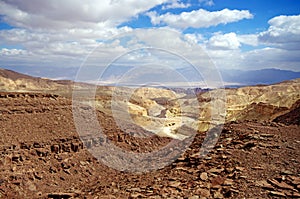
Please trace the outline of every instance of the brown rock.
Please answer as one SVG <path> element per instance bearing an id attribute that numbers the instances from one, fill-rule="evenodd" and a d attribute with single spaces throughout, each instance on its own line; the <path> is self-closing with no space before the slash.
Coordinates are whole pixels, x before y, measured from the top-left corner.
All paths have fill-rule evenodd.
<path id="1" fill-rule="evenodd" d="M 218 191 L 217 190 L 214 194 L 214 197 L 212 198 L 220 199 L 224 198 L 223 194 L 222 194 Z"/>
<path id="2" fill-rule="evenodd" d="M 270 195 L 274 196 L 285 197 L 286 195 L 282 192 L 275 191 L 271 191 L 270 194 Z"/>
<path id="3" fill-rule="evenodd" d="M 180 186 L 181 184 L 181 182 L 176 181 L 173 181 L 169 182 L 169 184 L 170 187 L 175 187 L 176 188 Z"/>
<path id="4" fill-rule="evenodd" d="M 36 151 L 37 156 L 41 157 L 45 157 L 48 156 L 49 152 L 47 149 L 43 148 L 37 148 Z"/>
<path id="5" fill-rule="evenodd" d="M 235 193 L 239 193 L 239 190 L 235 189 L 228 189 L 232 192 Z"/>
<path id="6" fill-rule="evenodd" d="M 34 172 L 34 177 L 39 180 L 40 180 L 44 177 L 37 172 Z"/>
<path id="7" fill-rule="evenodd" d="M 63 170 L 66 174 L 71 175 L 70 169 L 63 169 Z"/>
<path id="8" fill-rule="evenodd" d="M 55 144 L 56 145 L 52 145 L 51 148 L 51 152 L 55 153 L 59 153 L 60 147 L 59 145 Z"/>
<path id="9" fill-rule="evenodd" d="M 211 182 L 212 183 L 212 187 L 215 187 L 223 184 L 225 180 L 225 177 L 218 176 L 214 178 L 213 178 Z"/>
<path id="10" fill-rule="evenodd" d="M 49 193 L 48 196 L 50 198 L 56 199 L 65 198 L 70 198 L 78 196 L 78 194 L 74 193 L 65 193 L 59 192 L 61 193 Z"/>
<path id="11" fill-rule="evenodd" d="M 291 182 L 292 184 L 296 185 L 300 185 L 300 177 L 292 176 L 290 176 Z"/>
<path id="12" fill-rule="evenodd" d="M 42 145 L 40 143 L 34 142 L 33 147 L 36 148 L 42 148 Z"/>
<path id="13" fill-rule="evenodd" d="M 19 185 L 23 182 L 20 180 L 14 180 L 12 181 L 11 182 L 11 183 L 17 185 Z"/>
<path id="14" fill-rule="evenodd" d="M 245 143 L 242 147 L 242 149 L 249 150 L 256 146 L 256 143 L 254 142 L 249 142 Z"/>
<path id="15" fill-rule="evenodd" d="M 61 144 L 61 148 L 63 152 L 71 152 L 71 148 L 69 144 Z"/>
<path id="16" fill-rule="evenodd" d="M 223 184 L 223 185 L 228 186 L 232 186 L 234 183 L 235 182 L 231 179 L 226 179 Z"/>
<path id="17" fill-rule="evenodd" d="M 195 193 L 201 196 L 202 197 L 206 197 L 206 198 L 210 197 L 210 191 L 207 189 L 206 189 L 201 188 L 197 189 Z"/>
<path id="18" fill-rule="evenodd" d="M 26 143 L 22 143 L 24 142 L 20 143 L 20 149 L 28 149 L 28 151 L 31 147 L 31 145 Z"/>
<path id="19" fill-rule="evenodd" d="M 300 198 L 300 193 L 296 192 L 292 192 L 292 194 L 288 196 L 295 198 Z"/>
<path id="20" fill-rule="evenodd" d="M 293 172 L 292 172 L 288 170 L 283 170 L 282 169 L 281 174 L 286 175 L 293 175 Z"/>
<path id="21" fill-rule="evenodd" d="M 79 146 L 80 148 L 79 143 L 72 143 L 71 146 L 72 151 L 74 152 L 78 152 L 79 150 Z"/>
<path id="22" fill-rule="evenodd" d="M 274 134 L 260 134 L 261 137 L 264 137 L 271 138 L 275 136 Z"/>
<path id="23" fill-rule="evenodd" d="M 130 196 L 130 198 L 144 198 L 145 196 L 143 194 L 139 193 L 132 193 Z"/>
<path id="24" fill-rule="evenodd" d="M 213 168 L 207 171 L 210 173 L 220 173 L 225 170 L 223 168 L 219 169 L 215 168 Z"/>
<path id="25" fill-rule="evenodd" d="M 18 162 L 21 161 L 21 156 L 17 154 L 13 156 L 12 156 L 11 160 L 14 162 Z"/>
<path id="26" fill-rule="evenodd" d="M 33 182 L 29 181 L 28 180 L 26 184 L 28 188 L 30 191 L 36 191 L 36 186 Z"/>
<path id="27" fill-rule="evenodd" d="M 191 196 L 187 199 L 199 199 L 200 197 L 196 195 L 192 196 Z"/>
<path id="28" fill-rule="evenodd" d="M 278 181 L 274 179 L 271 179 L 267 181 L 271 182 L 270 183 L 280 188 L 284 189 L 288 189 L 292 190 L 295 188 L 291 186 L 284 182 L 278 182 Z"/>
<path id="29" fill-rule="evenodd" d="M 259 167 L 252 167 L 253 170 L 263 170 L 265 168 Z"/>
<path id="30" fill-rule="evenodd" d="M 244 171 L 246 169 L 243 167 L 236 167 L 234 168 L 238 171 Z"/>
<path id="31" fill-rule="evenodd" d="M 256 184 L 256 186 L 263 187 L 261 188 L 269 189 L 273 190 L 275 188 L 266 181 L 264 180 L 261 181 L 257 181 Z"/>
<path id="32" fill-rule="evenodd" d="M 208 174 L 205 172 L 204 172 L 200 174 L 200 179 L 204 181 L 206 181 L 208 178 Z"/>
<path id="33" fill-rule="evenodd" d="M 81 164 L 79 165 L 85 166 L 89 163 L 88 162 L 82 161 L 78 162 Z"/>

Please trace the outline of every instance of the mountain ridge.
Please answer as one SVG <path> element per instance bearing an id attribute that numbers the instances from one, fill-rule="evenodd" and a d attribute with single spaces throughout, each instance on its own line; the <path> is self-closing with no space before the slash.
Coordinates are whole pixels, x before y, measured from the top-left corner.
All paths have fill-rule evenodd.
<path id="1" fill-rule="evenodd" d="M 237 87 L 250 85 L 267 84 L 272 84 L 284 81 L 293 79 L 300 78 L 300 71 L 285 70 L 281 69 L 273 68 L 264 68 L 266 69 L 252 70 L 223 69 L 219 69 L 222 80 L 223 79 L 226 87 Z M 9 66 L 11 67 L 3 67 L 9 70 L 14 71 L 31 76 L 39 77 L 43 77 L 55 80 L 61 79 L 74 80 L 76 79 L 76 74 L 79 68 L 75 67 L 61 68 L 56 67 L 48 68 L 37 69 L 37 67 L 25 67 L 27 68 Z M 194 70 L 192 71 L 189 69 L 182 68 L 175 70 L 189 79 L 191 82 L 204 80 L 202 76 L 201 78 L 201 74 L 196 74 Z M 111 71 L 107 74 L 105 78 L 109 80 L 109 74 L 114 74 L 121 75 L 126 72 L 127 68 L 122 71 Z"/>

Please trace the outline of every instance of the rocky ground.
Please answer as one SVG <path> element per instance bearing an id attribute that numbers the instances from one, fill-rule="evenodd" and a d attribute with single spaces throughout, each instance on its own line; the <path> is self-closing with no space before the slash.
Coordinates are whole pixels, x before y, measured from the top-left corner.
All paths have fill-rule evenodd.
<path id="1" fill-rule="evenodd" d="M 133 173 L 115 170 L 104 165 L 91 155 L 83 143 L 87 141 L 79 139 L 73 120 L 71 104 L 70 100 L 50 94 L 14 93 L 0 93 L 0 125 L 1 129 L 0 146 L 0 198 L 189 198 L 193 199 L 202 198 L 300 198 L 300 126 L 292 123 L 299 117 L 298 106 L 290 113 L 295 118 L 291 120 L 289 114 L 272 122 L 265 123 L 252 121 L 240 122 L 232 122 L 225 125 L 218 141 L 213 150 L 203 158 L 199 157 L 199 151 L 206 135 L 205 133 L 199 133 L 185 153 L 174 162 L 165 168 L 145 173 Z M 98 117 L 106 134 L 116 145 L 135 152 L 144 152 L 159 148 L 170 142 L 170 138 L 164 138 L 154 137 L 145 139 L 133 138 L 122 132 L 115 125 L 112 118 L 99 112 Z M 139 130 L 138 127 L 130 126 Z"/>

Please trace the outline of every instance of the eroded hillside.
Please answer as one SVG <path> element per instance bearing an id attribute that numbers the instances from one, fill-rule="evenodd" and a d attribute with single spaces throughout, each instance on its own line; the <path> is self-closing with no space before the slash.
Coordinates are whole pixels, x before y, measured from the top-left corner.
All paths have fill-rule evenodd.
<path id="1" fill-rule="evenodd" d="M 133 125 L 137 125 L 145 130 L 161 136 L 174 138 L 182 140 L 199 131 L 204 132 L 220 124 L 231 121 L 242 121 L 249 120 L 262 122 L 263 121 L 271 121 L 283 115 L 288 113 L 291 108 L 296 106 L 297 101 L 300 100 L 300 79 L 288 81 L 273 85 L 261 86 L 244 87 L 236 89 L 227 89 L 223 90 L 219 89 L 199 93 L 195 95 L 178 92 L 161 88 L 155 88 L 141 87 L 137 88 L 101 86 L 97 87 L 88 84 L 76 83 L 69 81 L 55 81 L 47 79 L 37 78 L 2 69 L 1 68 L 0 73 L 1 82 L 0 90 L 4 91 L 31 92 L 40 92 L 57 94 L 71 99 L 73 94 L 73 102 L 78 101 L 83 104 L 93 106 L 98 110 L 112 117 L 121 123 L 130 121 Z"/>
<path id="2" fill-rule="evenodd" d="M 96 102 L 98 109 L 121 120 L 131 120 L 136 124 L 147 130 L 160 135 L 181 139 L 186 137 L 186 132 L 180 131 L 180 127 L 187 126 L 195 131 L 205 131 L 221 123 L 232 121 L 250 121 L 269 122 L 287 113 L 296 106 L 300 98 L 300 79 L 285 82 L 273 85 L 245 87 L 236 89 L 214 90 L 194 95 L 186 95 L 182 93 L 177 93 L 171 90 L 167 90 L 156 88 L 105 88 L 99 88 Z M 213 114 L 217 112 L 222 116 L 218 119 L 213 118 Z"/>

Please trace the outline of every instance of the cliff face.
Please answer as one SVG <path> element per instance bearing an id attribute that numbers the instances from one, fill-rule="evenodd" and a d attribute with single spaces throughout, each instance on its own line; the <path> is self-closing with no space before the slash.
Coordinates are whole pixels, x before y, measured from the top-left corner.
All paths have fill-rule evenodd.
<path id="1" fill-rule="evenodd" d="M 213 121 L 212 116 L 220 106 L 226 105 L 226 118 L 225 122 L 236 121 L 256 121 L 261 122 L 265 121 L 269 122 L 281 116 L 286 114 L 295 109 L 295 103 L 300 100 L 300 79 L 294 80 L 272 85 L 244 87 L 236 89 L 226 89 L 224 92 L 224 98 L 218 98 L 220 90 L 213 90 L 206 92 L 197 94 L 197 96 L 185 96 L 182 92 L 178 93 L 168 90 L 156 88 L 142 88 L 112 89 L 111 87 L 109 92 L 99 89 L 99 95 L 102 100 L 99 104 L 100 109 L 105 112 L 110 113 L 112 109 L 117 110 L 120 121 L 121 119 L 128 120 L 128 117 L 124 116 L 129 110 L 131 119 L 140 126 L 150 131 L 155 132 L 160 131 L 156 128 L 161 127 L 163 132 L 157 132 L 161 135 L 170 131 L 175 135 L 182 126 L 187 126 L 197 131 L 205 131 L 218 124 L 218 121 Z M 112 101 L 117 105 L 111 108 L 110 103 Z M 113 97 L 103 100 L 103 96 L 113 96 Z M 224 114 L 225 112 L 220 111 L 220 114 Z"/>
<path id="2" fill-rule="evenodd" d="M 291 125 L 292 124 L 296 125 L 300 125 L 300 100 L 298 100 L 292 107 L 290 110 L 286 111 L 287 113 L 280 116 L 275 119 L 274 118 L 274 122 L 278 122 L 283 123 L 287 125 Z"/>
<path id="3" fill-rule="evenodd" d="M 300 78 L 295 80 L 281 83 L 274 85 L 265 86 L 247 87 L 236 89 L 227 90 L 226 94 L 227 102 L 227 120 L 231 121 L 236 120 L 244 120 L 248 119 L 251 120 L 255 119 L 259 121 L 270 121 L 274 119 L 280 115 L 285 114 L 300 98 Z"/>

